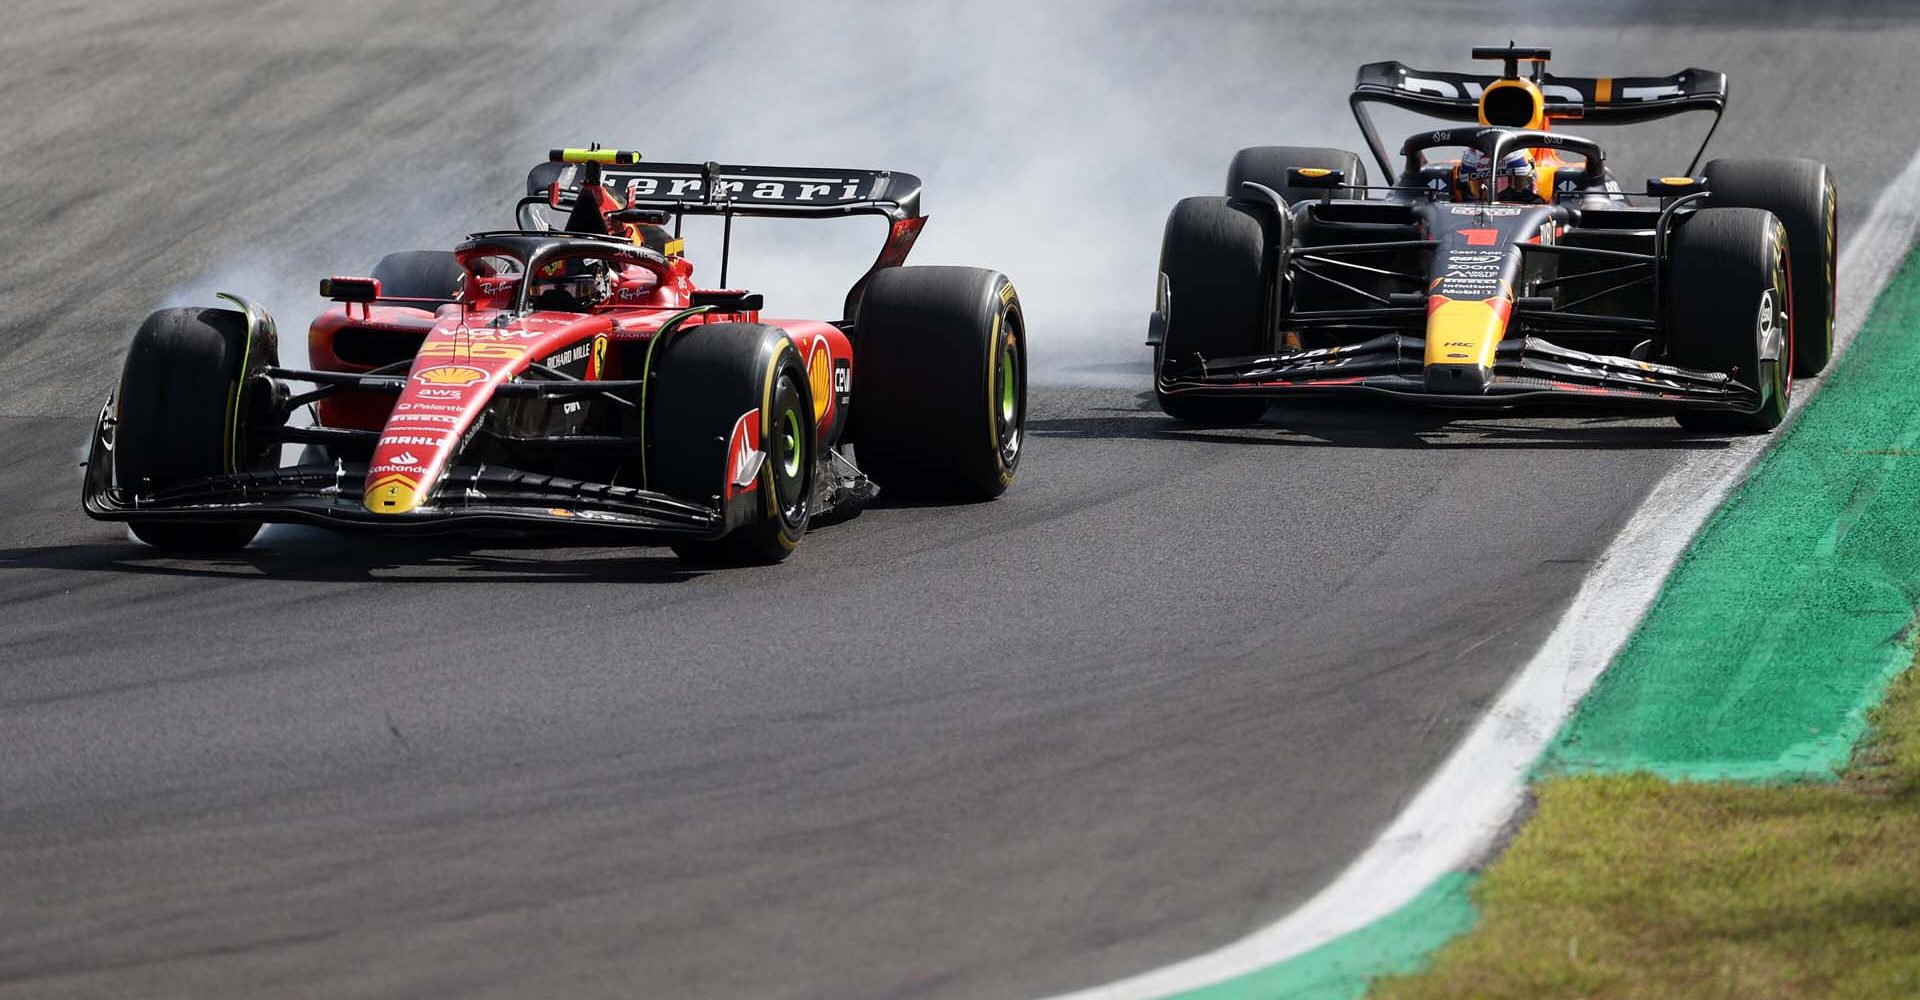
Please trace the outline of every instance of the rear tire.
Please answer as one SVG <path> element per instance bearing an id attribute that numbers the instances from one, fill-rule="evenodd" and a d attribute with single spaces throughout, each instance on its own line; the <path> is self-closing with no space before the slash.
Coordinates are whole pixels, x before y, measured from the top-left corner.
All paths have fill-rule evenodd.
<path id="1" fill-rule="evenodd" d="M 1234 156 L 1228 171 L 1225 195 L 1231 199 L 1265 200 L 1257 191 L 1244 187 L 1246 181 L 1256 182 L 1279 192 L 1290 205 L 1300 200 L 1318 200 L 1326 193 L 1324 189 L 1290 187 L 1287 182 L 1287 170 L 1299 168 L 1323 168 L 1343 171 L 1347 184 L 1364 186 L 1368 180 L 1364 163 L 1357 154 L 1341 149 L 1317 147 L 1262 146 L 1242 149 Z M 1334 197 L 1347 197 L 1353 194 L 1335 189 Z"/>
<path id="2" fill-rule="evenodd" d="M 116 420 L 113 463 L 119 485 L 145 492 L 224 473 L 268 465 L 278 445 L 255 445 L 248 434 L 248 412 L 239 390 L 248 373 L 278 363 L 276 344 L 263 344 L 250 353 L 246 316 L 232 309 L 174 308 L 153 312 L 139 328 L 130 347 L 115 400 Z M 158 548 L 204 552 L 237 550 L 250 543 L 262 526 L 257 520 L 230 523 L 132 520 L 128 525 L 138 539 Z M 229 425 L 230 406 L 236 425 Z"/>
<path id="3" fill-rule="evenodd" d="M 1706 164 L 1710 205 L 1717 207 L 1744 207 L 1768 210 L 1785 225 L 1790 251 L 1794 342 L 1792 375 L 1802 378 L 1815 376 L 1826 367 L 1832 355 L 1837 289 L 1837 188 L 1831 173 L 1823 163 L 1804 159 L 1722 160 Z"/>
<path id="4" fill-rule="evenodd" d="M 1728 373 L 1762 395 L 1761 407 L 1755 412 L 1687 411 L 1675 415 L 1681 426 L 1692 429 L 1739 433 L 1764 433 L 1779 425 L 1786 415 L 1791 393 L 1790 363 L 1792 320 L 1786 309 L 1790 243 L 1783 223 L 1766 211 L 1750 208 L 1708 208 L 1695 213 L 1678 226 L 1671 241 L 1667 283 L 1668 355 L 1675 366 Z"/>
<path id="5" fill-rule="evenodd" d="M 462 295 L 467 272 L 452 252 L 437 250 L 412 250 L 389 253 L 376 264 L 371 276 L 380 282 L 381 298 L 430 299 L 445 302 L 456 302 Z M 401 303 L 425 308 L 429 303 Z"/>
<path id="6" fill-rule="evenodd" d="M 1169 394 L 1162 390 L 1167 373 L 1191 370 L 1199 359 L 1255 356 L 1272 348 L 1268 320 L 1272 288 L 1271 226 L 1285 233 L 1285 224 L 1271 209 L 1251 200 L 1193 196 L 1177 203 L 1165 226 L 1159 269 L 1167 278 L 1168 297 L 1164 335 L 1154 354 L 1156 402 L 1168 416 L 1184 421 L 1221 424 L 1244 424 L 1259 420 L 1268 409 L 1268 399 L 1256 397 L 1209 397 Z"/>
<path id="7" fill-rule="evenodd" d="M 887 269 L 875 276 L 864 294 L 853 336 L 855 356 L 852 437 L 861 467 L 884 490 L 911 497 L 963 502 L 991 500 L 1003 493 L 1014 479 L 1023 451 L 1027 398 L 1024 312 L 1009 278 L 997 271 L 964 267 L 919 266 Z"/>
<path id="8" fill-rule="evenodd" d="M 707 503 L 721 495 L 723 510 L 744 505 L 752 511 L 748 519 L 717 540 L 674 542 L 670 548 L 683 559 L 710 565 L 772 564 L 790 555 L 809 526 L 817 460 L 808 375 L 785 330 L 757 324 L 710 324 L 680 328 L 656 349 L 646 390 L 646 487 L 694 502 Z M 729 451 L 736 423 L 750 411 L 757 413 L 760 448 L 766 455 L 750 491 L 730 487 Z"/>

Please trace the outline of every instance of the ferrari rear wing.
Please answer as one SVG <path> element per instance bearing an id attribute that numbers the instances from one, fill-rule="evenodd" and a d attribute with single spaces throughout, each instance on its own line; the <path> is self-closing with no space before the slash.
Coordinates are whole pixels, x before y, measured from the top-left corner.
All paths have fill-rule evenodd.
<path id="1" fill-rule="evenodd" d="M 1693 173 L 1727 105 L 1728 85 L 1725 73 L 1692 67 L 1669 76 L 1585 78 L 1542 73 L 1534 79 L 1542 89 L 1548 117 L 1577 118 L 1587 124 L 1614 125 L 1648 122 L 1694 111 L 1712 111 L 1715 120 L 1686 174 Z M 1389 177 L 1394 171 L 1386 149 L 1363 106 L 1372 103 L 1385 104 L 1448 121 L 1478 122 L 1480 94 L 1500 76 L 1422 70 L 1411 68 L 1395 60 L 1361 65 L 1349 103 L 1374 154 Z"/>
<path id="2" fill-rule="evenodd" d="M 656 208 L 676 214 L 784 217 L 832 217 L 865 214 L 881 215 L 896 221 L 920 217 L 921 179 L 911 174 L 875 170 L 647 162 L 603 164 L 600 181 L 609 192 L 625 201 L 632 195 L 628 208 Z M 559 207 L 571 207 L 584 172 L 575 162 L 546 162 L 536 165 L 528 175 L 528 197 L 546 199 L 558 184 Z"/>

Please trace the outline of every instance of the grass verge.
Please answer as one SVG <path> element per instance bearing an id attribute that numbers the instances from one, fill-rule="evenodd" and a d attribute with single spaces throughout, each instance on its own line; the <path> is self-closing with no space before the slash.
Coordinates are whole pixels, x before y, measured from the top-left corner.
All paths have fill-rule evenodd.
<path id="1" fill-rule="evenodd" d="M 1368 997 L 1384 1000 L 1448 997 L 1501 998 L 1908 998 L 1920 996 L 1920 670 L 1910 670 L 1894 682 L 1842 782 L 1780 785 L 1671 783 L 1648 774 L 1548 778 L 1537 785 L 1537 810 L 1504 855 L 1471 891 L 1481 918 L 1475 930 L 1440 949 L 1427 973 L 1378 981 Z"/>

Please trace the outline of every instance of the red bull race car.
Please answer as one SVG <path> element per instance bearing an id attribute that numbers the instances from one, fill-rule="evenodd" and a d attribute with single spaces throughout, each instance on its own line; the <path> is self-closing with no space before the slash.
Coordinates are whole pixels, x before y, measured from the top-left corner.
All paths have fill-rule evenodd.
<path id="1" fill-rule="evenodd" d="M 1024 313 L 1011 282 L 995 270 L 901 266 L 923 225 L 918 177 L 897 172 L 643 163 L 638 153 L 597 148 L 556 150 L 532 170 L 513 230 L 477 233 L 451 250 L 391 253 L 366 277 L 329 277 L 320 292 L 337 303 L 310 324 L 310 370 L 281 367 L 274 318 L 244 297 L 225 295 L 232 308 L 161 309 L 140 325 L 92 440 L 82 504 L 91 517 L 127 522 L 137 537 L 156 546 L 204 551 L 241 548 L 269 521 L 414 534 L 489 529 L 615 533 L 669 545 L 684 558 L 725 563 L 780 561 L 817 518 L 853 513 L 880 489 L 953 502 L 992 499 L 1008 487 L 1020 462 L 1026 402 Z M 876 261 L 848 293 L 842 320 L 767 318 L 760 293 L 697 284 L 678 231 L 689 214 L 726 218 L 720 285 L 725 285 L 734 216 L 815 218 L 879 214 L 891 227 Z"/>
<path id="2" fill-rule="evenodd" d="M 1362 158 L 1344 150 L 1273 146 L 1244 149 L 1232 160 L 1225 197 L 1189 197 L 1176 205 L 1165 228 L 1155 310 L 1149 322 L 1157 402 L 1173 418 L 1222 423 L 1258 421 L 1272 400 L 1333 394 L 1362 395 L 1429 405 L 1498 409 L 1533 404 L 1579 404 L 1673 414 L 1684 427 L 1723 432 L 1766 432 L 1784 419 L 1795 379 L 1820 373 L 1832 353 L 1838 196 L 1827 166 L 1805 159 L 1714 159 L 1697 174 L 1705 141 L 1681 175 L 1651 179 L 1636 197 L 1622 190 L 1599 143 L 1550 129 L 1557 120 L 1626 125 L 1695 111 L 1723 115 L 1728 89 L 1722 73 L 1692 68 L 1667 77 L 1569 78 L 1547 74 L 1548 48 L 1475 48 L 1474 57 L 1505 62 L 1500 76 L 1429 72 L 1386 61 L 1361 67 L 1350 103 L 1373 157 L 1391 184 L 1369 186 Z M 1413 134 L 1391 159 L 1366 110 L 1381 103 L 1464 124 Z"/>

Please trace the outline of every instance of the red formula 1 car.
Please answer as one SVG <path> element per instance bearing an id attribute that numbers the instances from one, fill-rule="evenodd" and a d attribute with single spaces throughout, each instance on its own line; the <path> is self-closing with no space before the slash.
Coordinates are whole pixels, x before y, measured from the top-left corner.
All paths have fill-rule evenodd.
<path id="1" fill-rule="evenodd" d="M 555 151 L 532 171 L 514 230 L 478 233 L 450 251 L 406 251 L 383 258 L 370 277 L 330 277 L 320 291 L 338 303 L 311 323 L 311 371 L 280 368 L 274 320 L 253 302 L 225 295 L 236 308 L 165 309 L 150 316 L 135 335 L 120 383 L 99 417 L 86 477 L 83 508 L 94 518 L 126 521 L 140 539 L 162 547 L 217 551 L 246 545 L 266 521 L 422 534 L 482 528 L 619 532 L 669 544 L 683 557 L 723 563 L 782 560 L 816 517 L 854 512 L 879 488 L 950 501 L 994 498 L 1008 486 L 1019 464 L 1025 408 L 1025 324 L 1018 296 L 1004 274 L 976 268 L 900 266 L 921 229 L 918 177 L 892 172 L 641 163 L 637 153 L 596 148 Z M 762 319 L 762 296 L 746 290 L 697 287 L 678 232 L 685 215 L 709 215 L 732 216 L 833 217 L 873 213 L 891 220 L 888 238 L 872 268 L 852 286 L 841 321 Z M 302 462 L 281 463 L 283 444 L 305 445 Z"/>

